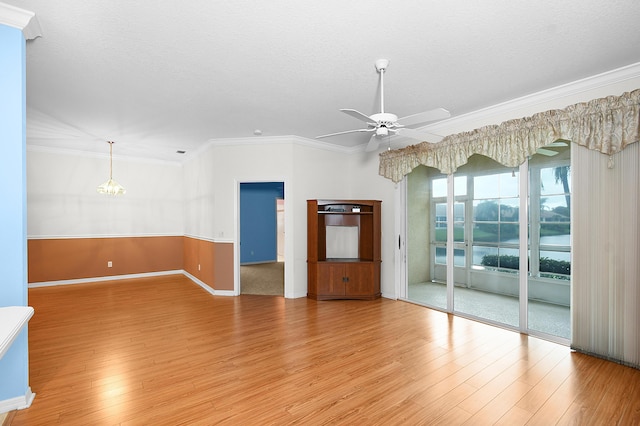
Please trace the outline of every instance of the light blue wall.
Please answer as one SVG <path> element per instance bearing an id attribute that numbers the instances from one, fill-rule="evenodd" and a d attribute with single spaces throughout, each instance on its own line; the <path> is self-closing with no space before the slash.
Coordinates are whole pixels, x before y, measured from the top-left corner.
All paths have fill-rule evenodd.
<path id="1" fill-rule="evenodd" d="M 26 237 L 26 190 L 25 71 L 25 41 L 21 30 L 0 25 L 0 197 L 0 306 L 27 306 L 27 260 Z M 25 396 L 28 389 L 28 355 L 27 334 L 25 329 L 16 340 L 10 349 L 0 361 L 0 401 Z"/>
<path id="2" fill-rule="evenodd" d="M 240 264 L 277 261 L 277 222 L 276 199 L 284 197 L 284 184 L 280 182 L 261 182 L 257 183 L 240 183 L 240 237 L 241 241 L 240 252 Z"/>

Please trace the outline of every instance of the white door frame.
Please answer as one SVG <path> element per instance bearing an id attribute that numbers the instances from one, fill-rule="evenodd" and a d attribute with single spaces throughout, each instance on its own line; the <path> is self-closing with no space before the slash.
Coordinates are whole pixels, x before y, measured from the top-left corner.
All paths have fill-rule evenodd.
<path id="1" fill-rule="evenodd" d="M 394 228 L 394 249 L 395 257 L 394 261 L 395 267 L 394 275 L 395 289 L 395 298 L 408 299 L 407 270 L 407 249 L 406 245 L 407 225 L 407 210 L 406 206 L 407 200 L 407 181 L 404 177 L 395 187 L 394 196 L 395 213 Z"/>
<path id="2" fill-rule="evenodd" d="M 285 243 L 284 261 L 285 265 L 284 280 L 284 297 L 293 297 L 293 266 L 292 257 L 290 253 L 293 247 L 293 221 L 291 217 L 286 218 L 286 214 L 293 211 L 291 204 L 292 201 L 290 185 L 287 179 L 280 176 L 280 177 L 254 179 L 242 179 L 238 178 L 234 179 L 234 285 L 233 296 L 239 296 L 241 292 L 240 273 L 240 183 L 249 183 L 282 182 L 284 185 L 285 221 Z"/>

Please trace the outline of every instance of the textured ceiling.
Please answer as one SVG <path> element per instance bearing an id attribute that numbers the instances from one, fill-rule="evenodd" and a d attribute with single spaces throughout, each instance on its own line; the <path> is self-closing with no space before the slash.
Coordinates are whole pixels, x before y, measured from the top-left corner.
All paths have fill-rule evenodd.
<path id="1" fill-rule="evenodd" d="M 193 152 L 212 139 L 253 137 L 253 129 L 261 129 L 263 136 L 294 135 L 311 139 L 321 134 L 360 128 L 362 123 L 339 112 L 339 108 L 354 108 L 368 115 L 379 111 L 378 76 L 373 63 L 380 57 L 392 61 L 385 76 L 385 110 L 403 116 L 443 106 L 455 116 L 640 61 L 640 2 L 633 0 L 454 1 L 362 0 L 188 1 L 2 0 L 7 3 L 36 13 L 43 36 L 27 42 L 27 145 L 95 152 L 108 152 L 106 140 L 115 140 L 114 154 L 180 161 L 178 150 Z M 367 143 L 368 134 L 355 134 L 322 140 L 348 147 Z"/>

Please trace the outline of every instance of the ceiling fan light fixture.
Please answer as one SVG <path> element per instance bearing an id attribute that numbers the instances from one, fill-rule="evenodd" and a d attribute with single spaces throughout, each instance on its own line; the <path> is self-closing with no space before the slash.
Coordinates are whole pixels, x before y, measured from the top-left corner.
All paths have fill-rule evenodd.
<path id="1" fill-rule="evenodd" d="M 112 149 L 114 142 L 112 141 L 107 141 L 110 147 L 109 154 L 110 158 L 109 169 L 109 178 L 106 182 L 102 184 L 97 187 L 97 192 L 101 194 L 114 195 L 122 195 L 126 193 L 126 191 L 124 187 L 113 180 L 112 175 Z"/>

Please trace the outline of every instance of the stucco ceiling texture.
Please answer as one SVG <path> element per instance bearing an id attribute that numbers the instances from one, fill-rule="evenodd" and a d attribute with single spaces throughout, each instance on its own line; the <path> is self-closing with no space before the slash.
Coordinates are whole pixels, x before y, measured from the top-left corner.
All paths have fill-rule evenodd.
<path id="1" fill-rule="evenodd" d="M 382 57 L 391 60 L 385 76 L 385 110 L 401 117 L 443 106 L 453 117 L 640 61 L 640 4 L 639 0 L 494 1 L 357 0 L 191 1 L 3 0 L 7 3 L 36 13 L 43 36 L 27 42 L 27 145 L 93 152 L 107 152 L 106 140 L 115 140 L 114 154 L 179 161 L 178 149 L 194 153 L 211 139 L 251 138 L 255 129 L 263 131 L 261 137 L 291 135 L 312 139 L 317 135 L 361 128 L 363 123 L 338 111 L 342 108 L 353 108 L 369 115 L 379 111 L 378 75 L 373 62 Z M 370 135 L 358 133 L 321 140 L 347 147 L 365 144 Z"/>

